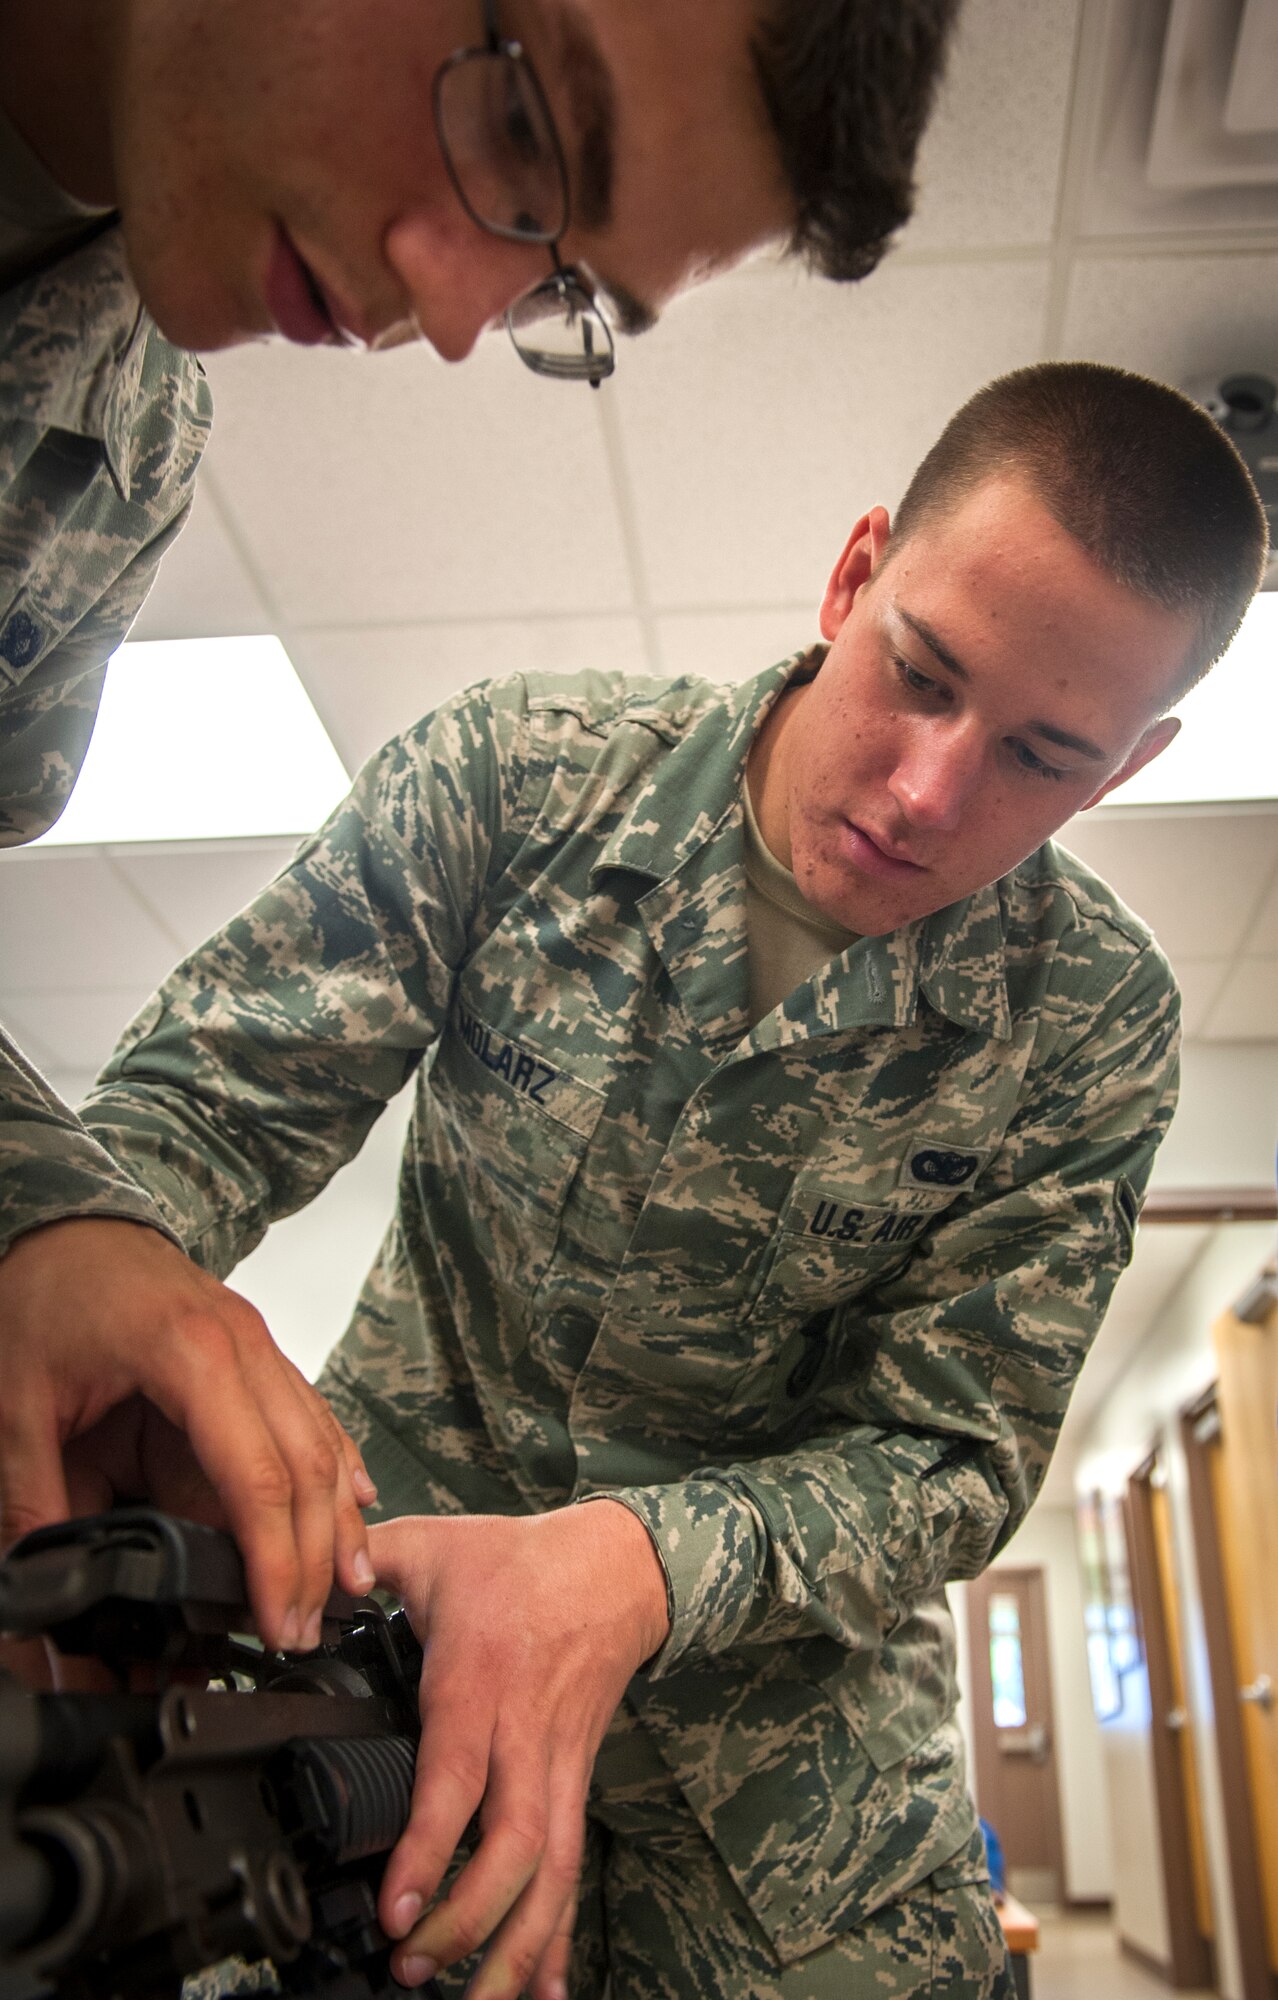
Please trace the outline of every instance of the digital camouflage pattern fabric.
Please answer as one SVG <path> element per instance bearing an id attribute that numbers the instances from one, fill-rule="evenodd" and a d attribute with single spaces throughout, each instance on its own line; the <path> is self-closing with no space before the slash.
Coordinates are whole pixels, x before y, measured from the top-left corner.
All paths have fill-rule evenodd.
<path id="1" fill-rule="evenodd" d="M 1178 1002 L 1170 971 L 1146 932 L 1105 887 L 1051 843 L 990 888 L 894 935 L 861 940 L 748 1029 L 741 788 L 750 740 L 791 673 L 819 667 L 819 653 L 729 690 L 701 682 L 515 678 L 461 695 L 370 760 L 346 801 L 276 882 L 176 972 L 128 1032 L 85 1112 L 90 1129 L 136 1173 L 197 1260 L 223 1274 L 356 1151 L 384 1102 L 417 1076 L 395 1215 L 323 1387 L 363 1448 L 386 1511 L 525 1511 L 612 1493 L 645 1520 L 667 1572 L 672 1631 L 630 1700 L 780 1963 L 789 1965 L 874 1916 L 967 1849 L 976 1823 L 965 1787 L 945 1580 L 976 1574 L 1004 1544 L 1038 1489 L 1076 1374 L 1130 1251 L 1138 1202 L 1174 1100 Z"/>
<path id="2" fill-rule="evenodd" d="M 66 802 L 87 752 L 109 659 L 137 614 L 163 552 L 184 521 L 210 420 L 210 396 L 198 362 L 165 341 L 141 306 L 127 268 L 119 229 L 101 227 L 0 291 L 0 847 L 34 839 L 55 821 Z M 105 1214 L 158 1223 L 154 1209 L 83 1130 L 7 1039 L 0 1035 L 0 1253 L 25 1229 L 71 1214 Z"/>

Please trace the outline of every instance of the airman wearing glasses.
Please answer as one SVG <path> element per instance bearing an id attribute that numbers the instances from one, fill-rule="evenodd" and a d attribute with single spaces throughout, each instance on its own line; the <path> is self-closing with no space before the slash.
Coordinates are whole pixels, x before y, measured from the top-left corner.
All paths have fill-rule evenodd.
<path id="1" fill-rule="evenodd" d="M 642 330 L 677 290 L 769 243 L 785 243 L 834 278 L 864 276 L 909 210 L 911 169 L 954 0 L 489 0 L 7 0 L 0 12 L 0 845 L 36 838 L 61 812 L 88 747 L 106 668 L 186 514 L 212 411 L 195 351 L 268 336 L 375 348 L 419 337 L 452 362 L 503 321 L 522 361 L 541 375 L 599 385 L 615 366 L 614 333 Z M 263 1634 L 277 1642 L 305 1639 L 335 1574 L 353 1589 L 370 1576 L 361 1505 L 372 1493 L 356 1451 L 247 1305 L 186 1261 L 153 1203 L 106 1157 L 8 1042 L 0 1038 L 0 1325 L 27 1357 L 0 1410 L 0 1537 L 63 1515 L 70 1501 L 61 1449 L 71 1437 L 111 1427 L 114 1480 L 166 1497 L 155 1448 L 184 1431 L 244 1549 Z M 203 1398 L 211 1377 L 234 1421 L 211 1431 Z"/>

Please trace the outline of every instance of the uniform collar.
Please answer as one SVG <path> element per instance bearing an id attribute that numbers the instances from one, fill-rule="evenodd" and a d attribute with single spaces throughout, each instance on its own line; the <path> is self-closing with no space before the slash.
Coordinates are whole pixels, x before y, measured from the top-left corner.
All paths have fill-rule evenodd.
<path id="1" fill-rule="evenodd" d="M 740 799 L 748 750 L 761 724 L 791 681 L 819 667 L 825 647 L 806 650 L 710 704 L 657 766 L 607 838 L 591 871 L 592 881 L 619 869 L 639 878 L 632 887 L 650 935 L 705 1039 L 723 1048 L 746 1033 L 746 971 L 743 818 Z M 916 1021 L 920 993 L 935 1011 L 959 1026 L 1001 1040 L 1011 1037 L 1003 899 L 997 882 L 903 930 L 858 942 L 828 964 L 753 1031 L 757 1047 L 782 1047 L 816 1034 L 863 1026 L 909 1027 Z"/>
<path id="2" fill-rule="evenodd" d="M 670 719 L 681 734 L 619 819 L 590 870 L 593 882 L 615 868 L 659 882 L 674 873 L 708 840 L 729 812 L 736 810 L 747 757 L 756 732 L 795 674 L 804 667 L 810 656 L 805 651 L 736 688 L 723 688 L 689 727 L 682 727 L 688 712 Z"/>
<path id="3" fill-rule="evenodd" d="M 130 498 L 135 408 L 151 322 L 141 304 L 128 267 L 120 227 L 107 224 L 47 265 L 12 285 L 0 298 L 0 417 L 22 420 L 41 430 L 56 429 L 98 441 L 121 499 Z"/>

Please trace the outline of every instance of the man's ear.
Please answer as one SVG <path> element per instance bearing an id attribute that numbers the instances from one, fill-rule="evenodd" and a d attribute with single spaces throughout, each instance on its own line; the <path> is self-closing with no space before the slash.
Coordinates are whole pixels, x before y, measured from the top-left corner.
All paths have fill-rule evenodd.
<path id="1" fill-rule="evenodd" d="M 820 611 L 820 629 L 823 637 L 832 643 L 849 614 L 858 592 L 880 566 L 886 555 L 890 540 L 890 522 L 886 509 L 877 505 L 858 520 L 830 577 Z"/>
<path id="2" fill-rule="evenodd" d="M 1135 774 L 1167 748 L 1180 731 L 1180 719 L 1175 716 L 1166 716 L 1153 724 L 1144 732 L 1123 764 L 1087 802 L 1081 810 L 1087 810 L 1099 804 L 1108 794 Z"/>

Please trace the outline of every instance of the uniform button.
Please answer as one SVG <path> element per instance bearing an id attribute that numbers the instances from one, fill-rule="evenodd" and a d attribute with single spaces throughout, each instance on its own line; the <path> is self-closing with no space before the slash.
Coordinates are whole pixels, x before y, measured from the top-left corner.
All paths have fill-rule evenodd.
<path id="1" fill-rule="evenodd" d="M 0 656 L 15 669 L 26 668 L 36 657 L 42 645 L 42 628 L 25 612 L 19 611 L 12 614 L 0 634 Z"/>

